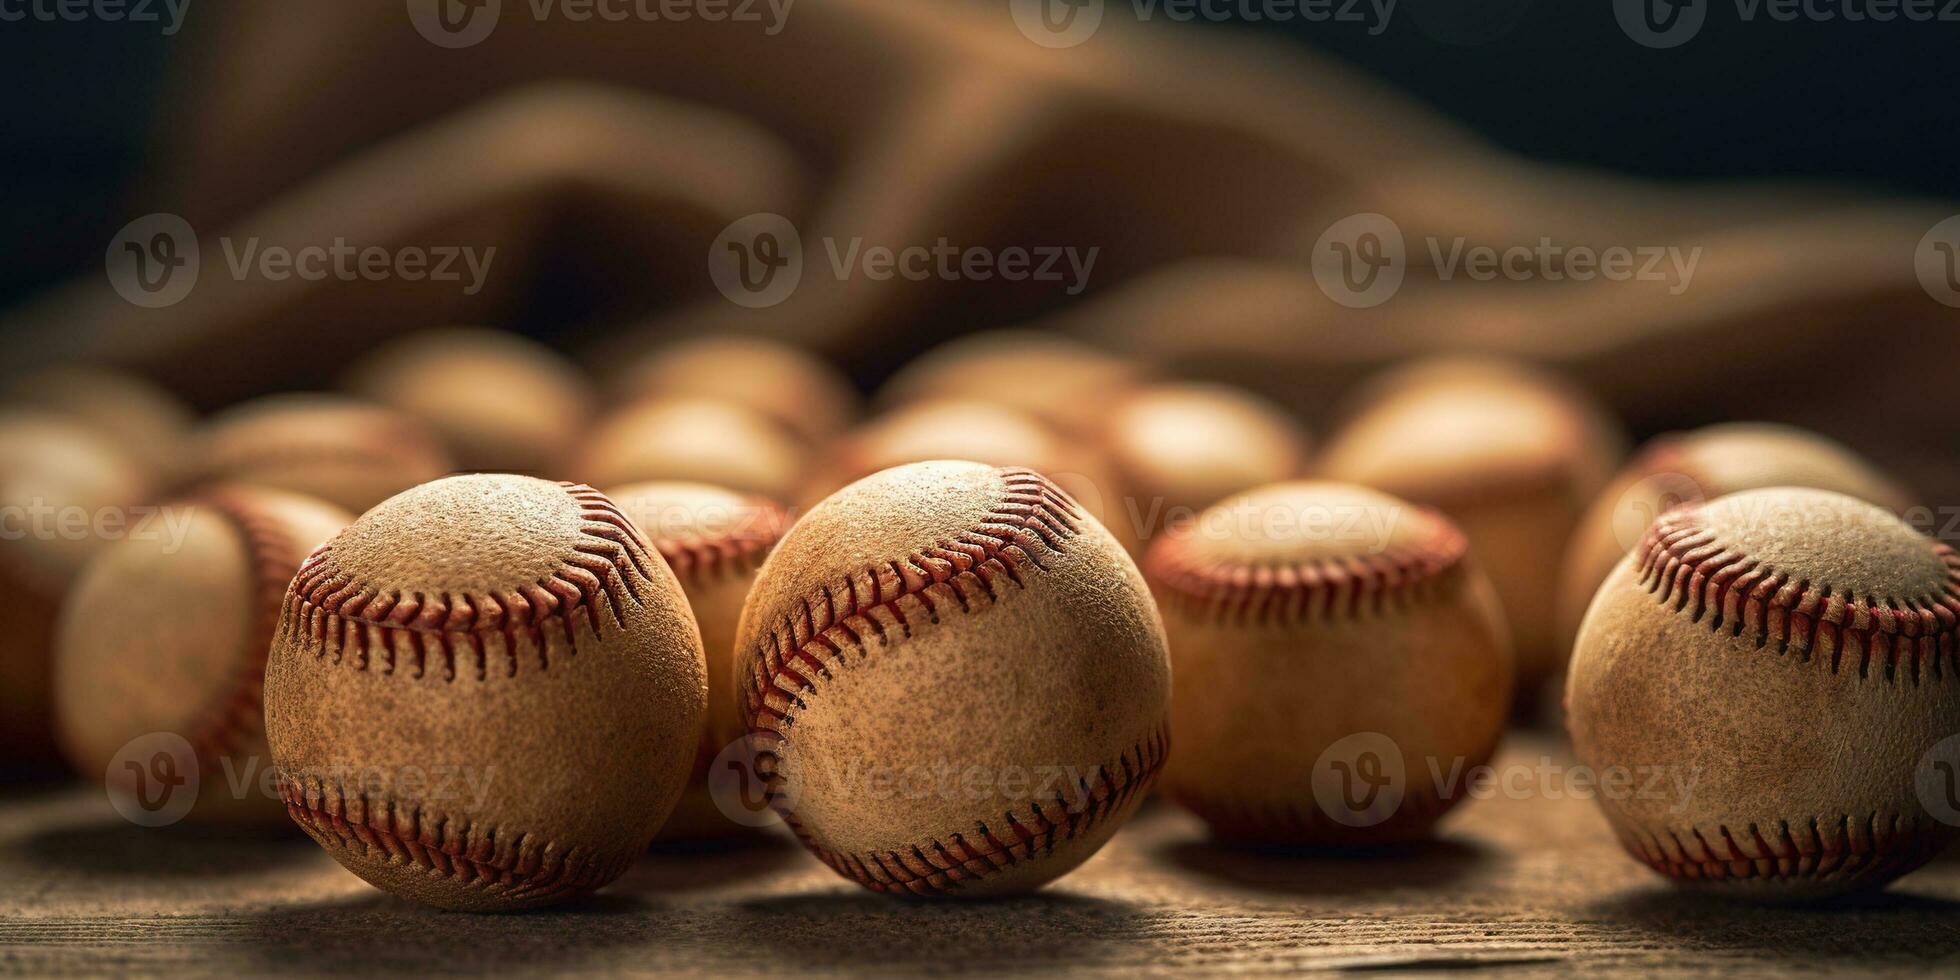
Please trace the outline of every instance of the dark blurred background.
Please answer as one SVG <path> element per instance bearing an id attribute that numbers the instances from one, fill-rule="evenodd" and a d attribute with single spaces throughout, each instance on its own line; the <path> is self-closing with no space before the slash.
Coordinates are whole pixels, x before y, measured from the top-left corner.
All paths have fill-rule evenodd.
<path id="1" fill-rule="evenodd" d="M 1735 3 L 1707 0 L 1707 22 L 1693 42 L 1657 51 L 1627 41 L 1609 4 L 1535 0 L 1406 0 L 1379 37 L 1360 24 L 1263 23 L 1243 12 L 1259 3 L 1231 0 L 1214 6 L 1241 12 L 1224 24 L 1195 19 L 1182 29 L 1264 31 L 1353 64 L 1473 127 L 1498 144 L 1528 156 L 1670 178 L 1790 177 L 1824 179 L 1872 191 L 1941 197 L 1960 196 L 1960 114 L 1955 110 L 1954 57 L 1960 22 L 1772 22 L 1762 10 L 1745 24 Z M 151 136 L 169 121 L 158 118 L 159 96 L 171 57 L 214 21 L 192 10 L 182 34 L 164 38 L 152 27 L 127 23 L 0 21 L 0 81 L 7 105 L 0 117 L 0 246 L 10 258 L 0 270 L 0 308 L 100 259 L 103 245 L 126 218 L 118 198 L 142 166 Z M 1006 0 L 919 0 L 1002 5 Z M 1110 14 L 1125 15 L 1133 6 L 1116 2 Z M 4 0 L 8 10 L 34 0 Z"/>

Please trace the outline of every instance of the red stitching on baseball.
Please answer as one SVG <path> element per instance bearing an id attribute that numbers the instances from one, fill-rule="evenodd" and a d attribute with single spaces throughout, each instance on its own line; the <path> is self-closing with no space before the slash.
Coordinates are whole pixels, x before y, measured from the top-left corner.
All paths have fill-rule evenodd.
<path id="1" fill-rule="evenodd" d="M 744 574 L 759 568 L 791 523 L 788 512 L 767 498 L 749 497 L 744 504 L 759 525 L 710 536 L 699 533 L 653 539 L 651 543 L 683 582 L 700 582 L 710 578 Z"/>
<path id="2" fill-rule="evenodd" d="M 1114 766 L 1098 765 L 1092 777 L 1077 781 L 1075 805 L 1058 791 L 1051 810 L 1032 802 L 1025 817 L 1010 810 L 1002 814 L 998 829 L 977 821 L 973 837 L 956 833 L 899 849 L 851 854 L 832 850 L 816 843 L 791 813 L 783 812 L 784 821 L 826 866 L 868 888 L 885 893 L 930 894 L 955 890 L 965 882 L 1008 869 L 1087 832 L 1140 796 L 1160 771 L 1169 754 L 1170 738 L 1167 724 L 1163 724 L 1122 755 Z"/>
<path id="3" fill-rule="evenodd" d="M 1003 583 L 1024 588 L 1027 568 L 1044 569 L 1038 553 L 1057 554 L 1080 529 L 1081 511 L 1064 491 L 1033 470 L 1004 468 L 1006 488 L 1000 504 L 977 526 L 954 539 L 826 584 L 783 617 L 769 636 L 747 687 L 745 707 L 752 733 L 779 747 L 787 744 L 797 714 L 820 680 L 849 665 L 846 649 L 867 653 L 867 634 L 892 643 L 884 618 L 888 616 L 904 638 L 912 635 L 907 605 L 939 623 L 940 603 L 954 602 L 962 613 L 1000 600 Z M 875 890 L 921 894 L 957 889 L 963 882 L 1001 871 L 1084 833 L 1139 796 L 1155 777 L 1168 753 L 1168 730 L 1162 725 L 1111 765 L 1100 765 L 1078 788 L 1092 804 L 1074 814 L 1058 794 L 1055 813 L 1034 804 L 1030 814 L 1003 813 L 999 829 L 977 823 L 973 837 L 958 832 L 901 850 L 846 855 L 818 845 L 774 791 L 779 753 L 774 748 L 757 751 L 757 770 L 770 787 L 771 804 L 818 858 L 841 874 Z"/>
<path id="4" fill-rule="evenodd" d="M 1677 879 L 1720 882 L 1729 881 L 1792 879 L 1816 880 L 1874 874 L 1890 877 L 1900 870 L 1917 867 L 1943 847 L 1947 840 L 1908 816 L 1873 813 L 1866 817 L 1813 818 L 1794 827 L 1783 821 L 1773 822 L 1766 834 L 1758 824 L 1747 825 L 1740 834 L 1723 824 L 1712 828 L 1713 839 L 1698 828 L 1649 830 L 1630 826 L 1617 828 L 1629 851 L 1658 873 Z"/>
<path id="5" fill-rule="evenodd" d="M 281 772 L 278 778 L 279 791 L 291 818 L 324 847 L 359 853 L 365 859 L 416 867 L 471 888 L 481 888 L 519 901 L 593 891 L 617 878 L 630 858 L 595 862 L 575 848 L 560 850 L 555 843 L 535 841 L 530 833 L 513 834 L 495 827 L 487 829 L 443 816 L 432 827 L 419 808 L 388 800 L 377 800 L 364 793 L 351 799 L 342 788 L 310 777 L 304 787 Z"/>
<path id="6" fill-rule="evenodd" d="M 998 602 L 1000 581 L 1023 587 L 1023 566 L 1043 567 L 1035 552 L 1061 553 L 1062 543 L 1079 532 L 1080 511 L 1066 493 L 1035 472 L 1023 469 L 1004 469 L 1007 488 L 1000 505 L 974 529 L 933 547 L 828 583 L 785 616 L 770 633 L 752 676 L 748 678 L 745 704 L 752 730 L 776 741 L 785 741 L 804 693 L 814 689 L 815 681 L 846 665 L 844 650 L 853 646 L 863 653 L 867 632 L 889 642 L 887 627 L 879 614 L 889 616 L 905 637 L 912 631 L 905 607 L 914 606 L 936 624 L 940 602 L 954 601 L 962 611 L 971 611 L 973 601 Z"/>
<path id="7" fill-rule="evenodd" d="M 266 663 L 288 581 L 293 570 L 287 560 L 294 547 L 282 526 L 240 496 L 218 489 L 193 500 L 190 505 L 204 504 L 226 519 L 239 533 L 245 544 L 260 603 L 248 635 L 245 661 L 239 668 L 230 691 L 199 715 L 209 720 L 189 741 L 201 765 L 211 765 L 259 737 L 263 730 L 263 682 Z"/>
<path id="8" fill-rule="evenodd" d="M 1165 538 L 1147 557 L 1147 570 L 1161 603 L 1195 619 L 1234 625 L 1277 625 L 1380 616 L 1413 606 L 1441 593 L 1454 572 L 1461 568 L 1469 549 L 1464 535 L 1450 522 L 1424 511 L 1434 530 L 1425 541 L 1389 548 L 1376 554 L 1315 561 L 1254 564 L 1198 556 L 1188 545 L 1190 531 Z"/>
<path id="9" fill-rule="evenodd" d="M 507 676 L 516 676 L 525 654 L 535 656 L 537 670 L 548 670 L 550 639 L 562 639 L 566 650 L 576 654 L 575 617 L 582 615 L 595 632 L 603 627 L 606 613 L 617 623 L 623 598 L 641 602 L 640 584 L 651 582 L 649 546 L 634 525 L 602 494 L 585 485 L 560 483 L 581 508 L 583 542 L 562 558 L 562 569 L 539 580 L 496 594 L 389 592 L 365 585 L 335 565 L 331 542 L 319 548 L 301 567 L 286 595 L 280 636 L 317 647 L 315 656 L 359 670 L 378 669 L 386 675 L 396 672 L 399 646 L 407 649 L 410 676 L 423 677 L 432 659 L 440 660 L 447 681 L 456 680 L 458 658 L 474 661 L 477 680 L 487 679 L 492 654 L 487 640 L 501 637 Z"/>
<path id="10" fill-rule="evenodd" d="M 1834 676 L 1842 670 L 1848 654 L 1856 660 L 1858 677 L 1868 677 L 1875 659 L 1883 665 L 1885 681 L 1897 680 L 1904 665 L 1912 682 L 1943 681 L 1954 673 L 1960 653 L 1960 555 L 1941 542 L 1927 544 L 1948 571 L 1939 593 L 1908 597 L 1854 596 L 1827 583 L 1815 584 L 1731 549 L 1703 521 L 1703 507 L 1691 505 L 1668 512 L 1653 524 L 1639 549 L 1639 583 L 1665 607 L 1734 637 L 1751 636 L 1759 650 L 1774 645 L 1778 654 L 1794 652 L 1807 662 L 1820 653 Z"/>

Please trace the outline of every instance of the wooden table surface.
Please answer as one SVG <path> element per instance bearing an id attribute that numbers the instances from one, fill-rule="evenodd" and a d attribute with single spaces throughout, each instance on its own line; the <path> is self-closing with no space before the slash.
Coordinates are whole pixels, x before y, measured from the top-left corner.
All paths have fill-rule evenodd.
<path id="1" fill-rule="evenodd" d="M 1960 860 L 1950 857 L 1903 880 L 1877 899 L 1825 909 L 1765 909 L 1694 896 L 1670 889 L 1619 851 L 1591 802 L 1533 790 L 1466 802 L 1434 845 L 1370 856 L 1282 855 L 1219 848 L 1180 810 L 1154 802 L 1086 866 L 1034 897 L 985 903 L 927 904 L 869 894 L 843 882 L 786 839 L 699 853 L 655 853 L 600 896 L 566 909 L 501 917 L 431 912 L 384 895 L 343 871 L 310 841 L 298 836 L 231 837 L 186 829 L 141 830 L 116 818 L 99 792 L 78 787 L 13 793 L 0 802 L 0 972 L 24 974 L 441 974 L 489 971 L 781 976 L 803 973 L 1067 972 L 1134 976 L 1177 972 L 1422 971 L 1487 967 L 1513 972 L 1655 972 L 1740 975 L 1816 970 L 1912 974 L 1960 970 Z M 1498 764 L 1534 774 L 1565 761 L 1554 739 L 1514 736 Z"/>

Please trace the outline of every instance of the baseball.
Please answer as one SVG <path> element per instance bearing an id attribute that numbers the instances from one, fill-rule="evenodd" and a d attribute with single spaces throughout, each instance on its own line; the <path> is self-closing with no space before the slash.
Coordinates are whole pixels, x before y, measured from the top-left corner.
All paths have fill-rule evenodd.
<path id="1" fill-rule="evenodd" d="M 54 767 L 58 759 L 51 714 L 53 637 L 58 609 L 85 564 L 135 517 L 131 508 L 151 490 L 152 474 L 111 440 L 73 420 L 49 413 L 8 410 L 0 413 L 0 533 L 0 654 L 0 775 L 25 775 Z"/>
<path id="2" fill-rule="evenodd" d="M 1776 488 L 1739 493 L 1668 512 L 1603 583 L 1581 627 L 1568 682 L 1568 726 L 1579 761 L 1600 773 L 1631 773 L 1640 792 L 1599 793 L 1600 805 L 1629 853 L 1676 882 L 1762 899 L 1808 899 L 1877 889 L 1928 860 L 1954 837 L 1954 826 L 1929 813 L 1927 799 L 1943 801 L 1951 786 L 1921 794 L 1933 747 L 1960 730 L 1960 695 L 1953 683 L 1960 636 L 1960 556 L 1872 504 L 1825 490 Z"/>
<path id="3" fill-rule="evenodd" d="M 195 439 L 189 477 L 192 484 L 248 483 L 314 496 L 357 515 L 397 493 L 449 473 L 453 464 L 435 434 L 420 422 L 394 410 L 338 396 L 301 394 L 266 397 L 234 408 L 210 420 Z"/>
<path id="4" fill-rule="evenodd" d="M 607 495 L 649 540 L 674 571 L 699 626 L 706 656 L 709 697 L 706 718 L 687 789 L 658 836 L 662 840 L 694 840 L 727 836 L 742 829 L 721 813 L 707 789 L 708 767 L 725 746 L 741 738 L 745 730 L 734 690 L 734 652 L 740 612 L 764 559 L 791 523 L 787 510 L 772 501 L 703 484 L 675 483 L 641 483 L 608 490 Z"/>
<path id="5" fill-rule="evenodd" d="M 802 476 L 808 450 L 794 435 L 761 414 L 730 402 L 700 397 L 659 397 L 627 406 L 603 419 L 569 464 L 569 473 L 592 486 L 614 486 L 648 481 L 705 483 L 776 500 L 790 500 Z"/>
<path id="6" fill-rule="evenodd" d="M 344 386 L 352 393 L 416 418 L 441 436 L 464 469 L 540 473 L 555 464 L 584 428 L 593 410 L 589 386 L 576 367 L 548 348 L 509 332 L 483 329 L 451 328 L 416 333 L 370 354 L 349 373 Z"/>
<path id="7" fill-rule="evenodd" d="M 757 337 L 703 337 L 663 347 L 632 362 L 622 373 L 615 391 L 628 402 L 657 397 L 707 397 L 731 401 L 768 416 L 814 446 L 844 431 L 858 413 L 858 396 L 848 379 L 828 363 L 800 349 Z"/>
<path id="8" fill-rule="evenodd" d="M 547 905 L 589 892 L 617 878 L 646 847 L 684 788 L 704 723 L 706 680 L 700 636 L 674 574 L 623 514 L 594 489 L 516 476 L 450 477 L 398 495 L 370 511 L 307 559 L 288 589 L 265 675 L 265 723 L 283 799 L 292 818 L 342 865 L 383 890 L 433 906 L 463 910 L 500 910 Z"/>
<path id="9" fill-rule="evenodd" d="M 961 460 L 1032 469 L 1051 478 L 1135 554 L 1133 524 L 1123 510 L 1124 496 L 1098 448 L 1067 439 L 1029 415 L 992 402 L 972 400 L 925 400 L 886 413 L 830 445 L 822 455 L 826 462 L 806 480 L 798 501 L 806 508 L 856 480 L 898 465 L 935 460 Z"/>
<path id="10" fill-rule="evenodd" d="M 1115 404 L 1103 430 L 1103 441 L 1127 492 L 1137 501 L 1138 512 L 1153 514 L 1148 526 L 1154 534 L 1231 494 L 1301 476 L 1308 463 L 1308 437 L 1302 426 L 1281 407 L 1248 392 L 1225 385 L 1180 382 L 1140 388 Z"/>
<path id="11" fill-rule="evenodd" d="M 1566 545 L 1580 517 L 1613 474 L 1624 452 L 1624 437 L 1607 415 L 1580 391 L 1522 364 L 1474 359 L 1448 359 L 1422 363 L 1389 373 L 1366 388 L 1319 458 L 1317 476 L 1371 487 L 1441 511 L 1463 529 L 1499 596 L 1517 645 L 1521 708 L 1533 711 L 1539 691 L 1562 671 L 1568 651 L 1558 641 L 1555 606 Z"/>
<path id="12" fill-rule="evenodd" d="M 1058 334 L 1025 330 L 994 330 L 958 339 L 935 348 L 898 371 L 878 393 L 886 409 L 925 399 L 990 401 L 1030 415 L 1059 431 L 1073 435 L 1093 434 L 1112 400 L 1142 379 L 1144 373 L 1129 361 Z"/>
<path id="13" fill-rule="evenodd" d="M 1594 594 L 1623 556 L 1641 541 L 1653 520 L 1676 505 L 1700 502 L 1736 492 L 1782 486 L 1828 490 L 1852 496 L 1898 512 L 1911 505 L 1908 494 L 1866 460 L 1834 440 L 1797 428 L 1767 423 L 1731 423 L 1657 437 L 1646 444 L 1588 509 L 1569 545 L 1560 584 L 1559 627 L 1568 648 Z"/>
<path id="14" fill-rule="evenodd" d="M 111 767 L 120 750 L 142 736 L 160 732 L 178 734 L 193 752 L 189 759 L 173 759 L 173 777 L 187 780 L 197 795 L 190 817 L 220 820 L 284 820 L 275 797 L 259 792 L 258 775 L 270 763 L 263 732 L 262 689 L 266 657 L 287 585 L 308 554 L 353 519 L 333 506 L 281 491 L 237 486 L 216 488 L 164 505 L 169 520 L 152 534 L 132 535 L 110 545 L 87 566 L 62 611 L 56 640 L 55 691 L 59 734 L 68 759 L 87 778 L 106 777 L 116 790 L 143 799 L 167 787 L 142 785 L 149 772 Z M 240 783 L 235 792 L 222 767 L 228 763 Z"/>
<path id="15" fill-rule="evenodd" d="M 1153 544 L 1145 567 L 1163 612 L 1174 663 L 1173 728 L 1177 740 L 1162 783 L 1165 794 L 1202 818 L 1223 839 L 1264 843 L 1343 844 L 1391 842 L 1423 837 L 1463 793 L 1447 774 L 1466 772 L 1490 759 L 1507 720 L 1514 676 L 1510 640 L 1492 588 L 1471 558 L 1465 536 L 1443 516 L 1380 493 L 1352 485 L 1304 481 L 1259 488 L 1221 502 Z"/>
<path id="16" fill-rule="evenodd" d="M 933 896 L 980 896 L 1031 891 L 1072 869 L 1100 849 L 1142 798 L 1166 755 L 1169 669 L 1161 622 L 1135 566 L 1113 537 L 1048 480 L 1033 471 L 960 462 L 928 462 L 886 470 L 837 492 L 803 517 L 767 561 L 744 609 L 736 651 L 744 708 L 772 804 L 811 851 L 838 873 L 875 891 Z"/>
<path id="17" fill-rule="evenodd" d="M 139 377 L 104 368 L 72 366 L 52 369 L 12 380 L 0 392 L 0 403 L 66 416 L 93 428 L 158 475 L 169 477 L 183 464 L 184 447 L 195 422 L 194 410 L 175 395 Z"/>

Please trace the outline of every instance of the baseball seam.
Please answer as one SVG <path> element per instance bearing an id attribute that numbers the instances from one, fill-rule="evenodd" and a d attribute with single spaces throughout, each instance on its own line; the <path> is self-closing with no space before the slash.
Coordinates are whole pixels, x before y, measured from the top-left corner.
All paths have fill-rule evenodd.
<path id="1" fill-rule="evenodd" d="M 1954 673 L 1960 650 L 1960 556 L 1941 542 L 1928 545 L 1947 570 L 1947 580 L 1936 593 L 1910 597 L 1862 597 L 1779 570 L 1723 544 L 1716 531 L 1702 523 L 1700 508 L 1690 506 L 1665 514 L 1651 526 L 1638 553 L 1638 582 L 1660 605 L 1716 632 L 1752 639 L 1758 649 L 1774 648 L 1778 655 L 1795 653 L 1803 660 L 1824 659 L 1832 676 L 1844 671 L 1849 653 L 1861 679 L 1870 677 L 1875 660 L 1882 664 L 1884 681 L 1895 682 L 1903 672 L 1914 683 L 1945 680 Z"/>
<path id="2" fill-rule="evenodd" d="M 486 826 L 448 816 L 428 817 L 422 807 L 360 793 L 349 795 L 341 785 L 310 777 L 302 783 L 281 772 L 278 779 L 280 794 L 292 819 L 323 846 L 396 866 L 414 867 L 467 888 L 479 888 L 510 901 L 549 901 L 566 895 L 593 891 L 619 877 L 631 856 L 600 860 L 579 848 L 561 848 L 551 841 L 540 841 L 528 832 L 514 834 L 494 825 Z"/>
<path id="3" fill-rule="evenodd" d="M 1655 871 L 1671 878 L 1716 882 L 1758 880 L 1822 880 L 1880 874 L 1916 867 L 1942 847 L 1942 837 L 1907 815 L 1874 813 L 1864 816 L 1815 817 L 1796 823 L 1773 821 L 1768 827 L 1750 822 L 1739 833 L 1726 825 L 1685 829 L 1622 826 L 1618 831 L 1628 850 Z"/>
<path id="4" fill-rule="evenodd" d="M 239 667 L 230 690 L 199 715 L 207 720 L 197 735 L 189 740 L 200 763 L 210 763 L 228 755 L 263 735 L 263 682 L 266 664 L 292 567 L 289 563 L 295 544 L 276 521 L 242 498 L 219 490 L 195 499 L 220 515 L 236 529 L 245 544 L 258 601 L 248 636 L 244 661 Z"/>
<path id="5" fill-rule="evenodd" d="M 1188 545 L 1189 532 L 1164 539 L 1149 555 L 1148 575 L 1163 606 L 1196 620 L 1234 626 L 1277 626 L 1383 617 L 1446 594 L 1453 572 L 1461 568 L 1468 551 L 1467 538 L 1449 522 L 1431 515 L 1434 530 L 1424 541 L 1392 547 L 1378 553 L 1304 562 L 1246 563 L 1200 557 Z"/>
<path id="6" fill-rule="evenodd" d="M 1079 779 L 1074 787 L 1076 804 L 1058 790 L 1052 801 L 1053 811 L 1031 801 L 1026 817 L 1011 810 L 1002 812 L 999 825 L 1012 835 L 1005 839 L 985 821 L 976 821 L 972 837 L 959 832 L 902 848 L 852 854 L 833 850 L 815 841 L 791 813 L 783 814 L 785 822 L 829 868 L 867 888 L 886 893 L 930 894 L 954 890 L 966 881 L 1013 868 L 1018 863 L 1051 853 L 1058 844 L 1074 839 L 1127 806 L 1155 778 L 1169 755 L 1169 725 L 1161 723 L 1152 733 L 1122 754 L 1116 767 L 1097 765 L 1092 776 Z"/>
<path id="7" fill-rule="evenodd" d="M 1001 871 L 1082 834 L 1139 796 L 1161 767 L 1168 750 L 1168 732 L 1161 728 L 1124 753 L 1115 765 L 1097 765 L 1095 777 L 1078 788 L 1097 802 L 1080 814 L 1053 817 L 1034 805 L 1030 814 L 1003 813 L 1001 822 L 1015 838 L 1006 842 L 983 823 L 975 825 L 984 846 L 976 846 L 961 832 L 932 838 L 903 850 L 847 855 L 817 843 L 778 795 L 780 749 L 787 744 L 805 696 L 850 664 L 847 651 L 869 656 L 869 634 L 890 646 L 894 627 L 904 639 L 913 635 L 907 607 L 938 624 L 941 603 L 955 603 L 960 612 L 972 612 L 975 602 L 997 603 L 1006 584 L 1025 589 L 1025 567 L 1046 570 L 1036 553 L 1060 554 L 1067 540 L 1080 532 L 1081 510 L 1064 492 L 1034 470 L 1003 468 L 1006 486 L 1000 503 L 972 529 L 937 545 L 819 586 L 771 629 L 747 685 L 745 709 L 752 734 L 769 747 L 757 750 L 757 771 L 765 780 L 772 805 L 818 858 L 843 875 L 875 890 L 926 894 L 953 890 L 966 882 Z"/>
<path id="8" fill-rule="evenodd" d="M 406 674 L 421 679 L 435 659 L 448 682 L 459 677 L 458 660 L 473 663 L 477 681 L 488 679 L 494 655 L 501 652 L 505 676 L 514 677 L 533 657 L 537 671 L 549 670 L 554 644 L 575 655 L 577 622 L 581 617 L 597 633 L 608 615 L 618 623 L 622 601 L 642 602 L 639 583 L 651 582 L 649 547 L 631 522 L 602 494 L 585 485 L 559 484 L 580 505 L 582 542 L 562 558 L 560 568 L 536 581 L 497 593 L 387 591 L 365 584 L 336 566 L 331 541 L 304 562 L 286 595 L 280 636 L 317 648 L 315 656 L 357 669 L 393 674 L 406 663 Z"/>
<path id="9" fill-rule="evenodd" d="M 695 534 L 662 536 L 651 540 L 652 545 L 684 583 L 696 583 L 748 573 L 759 568 L 781 537 L 789 522 L 787 513 L 773 503 L 762 498 L 752 498 L 744 505 L 756 515 L 761 526 L 749 531 L 715 535 Z"/>

